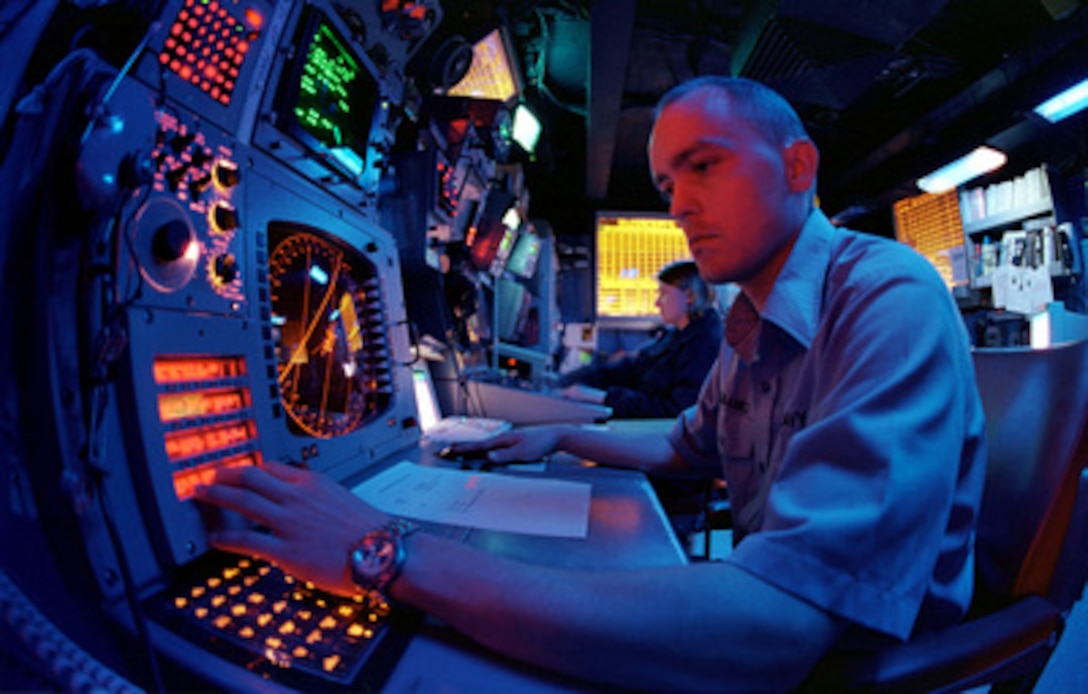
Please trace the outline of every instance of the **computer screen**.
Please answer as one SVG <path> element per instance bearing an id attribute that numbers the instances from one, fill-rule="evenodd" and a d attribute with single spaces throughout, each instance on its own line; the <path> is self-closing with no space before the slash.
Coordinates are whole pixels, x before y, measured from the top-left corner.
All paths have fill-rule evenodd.
<path id="1" fill-rule="evenodd" d="M 500 187 L 492 187 L 488 192 L 476 219 L 474 227 L 470 228 L 466 240 L 472 263 L 477 270 L 488 271 L 496 275 L 503 270 L 517 236 L 517 228 L 520 224 L 520 217 L 513 218 L 510 214 L 516 203 L 516 196 L 511 192 Z"/>
<path id="2" fill-rule="evenodd" d="M 330 234 L 297 223 L 275 222 L 269 224 L 269 279 L 281 401 L 294 435 L 331 439 L 353 433 L 387 409 L 392 396 L 391 367 L 388 361 L 388 345 L 382 320 L 379 269 L 362 254 Z"/>
<path id="3" fill-rule="evenodd" d="M 645 318 L 656 317 L 657 274 L 666 264 L 691 257 L 686 238 L 683 232 L 668 215 L 639 212 L 599 212 L 596 219 L 596 315 L 600 318 Z"/>
<path id="4" fill-rule="evenodd" d="M 534 276 L 542 248 L 542 240 L 535 232 L 528 228 L 520 234 L 506 263 L 506 270 L 523 279 L 530 279 Z"/>
<path id="5" fill-rule="evenodd" d="M 514 62 L 514 53 L 508 46 L 508 41 L 502 29 L 496 28 L 487 34 L 473 45 L 473 59 L 467 74 L 446 92 L 446 96 L 464 97 L 505 102 L 517 96 L 521 90 L 520 77 Z"/>
<path id="6" fill-rule="evenodd" d="M 361 177 L 365 169 L 372 123 L 380 100 L 380 90 L 376 78 L 325 14 L 316 8 L 308 8 L 298 26 L 295 43 L 298 48 L 294 61 L 285 71 L 278 89 L 276 101 L 277 127 L 300 140 L 309 148 L 353 179 Z"/>

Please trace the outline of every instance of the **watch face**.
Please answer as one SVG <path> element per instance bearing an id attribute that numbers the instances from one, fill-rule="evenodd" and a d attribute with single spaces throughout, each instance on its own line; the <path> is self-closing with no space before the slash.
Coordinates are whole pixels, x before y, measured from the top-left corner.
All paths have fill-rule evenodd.
<path id="1" fill-rule="evenodd" d="M 403 556 L 403 550 L 397 539 L 388 531 L 383 529 L 369 532 L 355 545 L 351 553 L 351 568 L 354 580 L 365 588 L 381 590 L 396 574 Z"/>
<path id="2" fill-rule="evenodd" d="M 396 555 L 396 546 L 390 537 L 372 537 L 368 536 L 367 541 L 361 544 L 356 565 L 358 570 L 368 575 L 375 576 L 395 563 Z"/>

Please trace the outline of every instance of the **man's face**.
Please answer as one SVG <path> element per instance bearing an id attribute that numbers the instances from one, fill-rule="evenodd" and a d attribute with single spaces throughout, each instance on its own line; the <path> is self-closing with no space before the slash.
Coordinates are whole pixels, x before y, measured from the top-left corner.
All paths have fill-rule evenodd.
<path id="1" fill-rule="evenodd" d="M 783 148 L 767 141 L 758 129 L 739 118 L 731 118 L 728 101 L 721 92 L 708 89 L 688 95 L 666 107 L 656 123 L 650 141 L 650 164 L 655 183 L 670 202 L 670 213 L 686 234 L 694 260 L 705 280 L 714 283 L 753 281 L 788 246 L 798 229 L 792 211 L 798 203 L 789 186 Z"/>

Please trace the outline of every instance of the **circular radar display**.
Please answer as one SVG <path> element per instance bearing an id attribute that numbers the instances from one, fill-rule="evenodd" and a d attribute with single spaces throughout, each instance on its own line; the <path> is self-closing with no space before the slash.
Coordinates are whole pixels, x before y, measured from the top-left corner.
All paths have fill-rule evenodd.
<path id="1" fill-rule="evenodd" d="M 371 413 L 375 383 L 368 367 L 366 333 L 359 321 L 366 315 L 368 281 L 374 277 L 374 267 L 360 255 L 315 233 L 296 231 L 282 236 L 274 246 L 269 258 L 269 276 L 273 313 L 272 320 L 278 355 L 278 379 L 284 408 L 297 428 L 313 437 L 330 438 L 350 433 L 360 427 Z"/>

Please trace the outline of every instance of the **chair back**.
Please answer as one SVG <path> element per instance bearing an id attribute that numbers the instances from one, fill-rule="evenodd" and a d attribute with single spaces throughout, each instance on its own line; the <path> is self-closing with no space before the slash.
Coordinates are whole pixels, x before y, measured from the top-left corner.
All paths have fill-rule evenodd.
<path id="1" fill-rule="evenodd" d="M 1083 589 L 1086 567 L 1081 566 L 1072 581 L 1063 572 L 1064 584 L 1052 586 L 1063 545 L 1069 547 L 1067 532 L 1081 533 L 1088 518 L 1072 523 L 1079 487 L 1088 485 L 1088 478 L 1083 479 L 1088 453 L 1088 340 L 1061 344 L 1044 349 L 1017 348 L 979 349 L 973 354 L 977 380 L 987 424 L 987 474 L 977 534 L 977 587 L 976 608 L 984 612 L 1027 593 L 1051 597 L 1062 607 L 1068 607 Z M 1076 561 L 1076 552 L 1068 553 L 1063 562 Z M 1051 595 L 1052 588 L 1076 595 Z M 1084 489 L 1080 505 L 1087 508 Z"/>
<path id="2" fill-rule="evenodd" d="M 906 642 L 872 650 L 843 650 L 829 653 L 808 677 L 802 691 L 871 692 L 883 694 L 960 691 L 1000 682 L 1001 691 L 1031 691 L 1061 636 L 1067 614 L 1083 592 L 1088 570 L 1088 468 L 1088 341 L 1059 344 L 1046 349 L 1015 348 L 975 350 L 974 361 L 980 394 L 987 421 L 987 471 L 976 537 L 976 597 L 966 621 L 943 630 L 921 633 Z"/>

